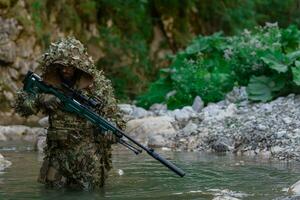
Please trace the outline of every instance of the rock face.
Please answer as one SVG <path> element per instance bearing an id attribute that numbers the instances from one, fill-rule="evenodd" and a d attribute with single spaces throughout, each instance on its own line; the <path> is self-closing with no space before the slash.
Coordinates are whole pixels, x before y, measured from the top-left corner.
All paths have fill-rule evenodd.
<path id="1" fill-rule="evenodd" d="M 12 163 L 4 158 L 3 155 L 0 154 L 0 172 L 4 170 L 5 168 L 9 167 Z"/>
<path id="2" fill-rule="evenodd" d="M 0 76 L 0 100 L 1 98 L 0 107 L 0 118 L 1 116 L 0 124 L 5 124 L 22 123 L 26 120 L 17 116 L 11 108 L 13 104 L 14 98 L 15 93 L 20 87 L 24 76 L 28 70 L 35 70 L 38 65 L 36 59 L 40 53 L 40 49 L 35 38 L 34 34 L 30 34 L 18 21 L 12 18 L 4 18 L 0 17 Z M 34 119 L 33 117 L 28 120 Z"/>

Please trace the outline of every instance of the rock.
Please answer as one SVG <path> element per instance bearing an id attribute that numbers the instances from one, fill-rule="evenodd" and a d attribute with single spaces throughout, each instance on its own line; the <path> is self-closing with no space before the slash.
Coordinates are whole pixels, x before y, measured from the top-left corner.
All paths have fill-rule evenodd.
<path id="1" fill-rule="evenodd" d="M 184 135 L 188 135 L 191 134 L 191 133 L 196 131 L 197 129 L 197 125 L 195 124 L 191 121 L 189 122 L 188 123 L 182 130 L 182 133 L 183 131 Z"/>
<path id="2" fill-rule="evenodd" d="M 287 133 L 287 131 L 283 130 L 281 131 L 280 131 L 275 134 L 277 136 L 275 137 L 279 139 L 284 137 Z"/>
<path id="3" fill-rule="evenodd" d="M 233 197 L 224 195 L 222 196 L 218 196 L 213 198 L 212 200 L 240 200 L 240 199 Z"/>
<path id="4" fill-rule="evenodd" d="M 135 118 L 142 118 L 148 116 L 148 112 L 143 108 L 139 107 L 135 107 L 134 106 L 133 111 L 131 115 Z"/>
<path id="5" fill-rule="evenodd" d="M 22 27 L 18 25 L 18 21 L 14 19 L 5 19 L 1 17 L 0 18 L 0 26 L 1 34 L 2 34 L 0 38 L 1 43 L 4 43 L 9 41 L 10 40 L 15 40 L 18 36 L 20 32 L 22 29 Z"/>
<path id="6" fill-rule="evenodd" d="M 19 72 L 15 69 L 10 67 L 8 70 L 9 73 L 11 78 L 15 79 L 13 80 L 18 80 L 19 74 Z"/>
<path id="7" fill-rule="evenodd" d="M 163 104 L 160 104 L 156 103 L 152 105 L 149 109 L 151 111 L 167 111 L 167 105 Z"/>
<path id="8" fill-rule="evenodd" d="M 5 99 L 11 102 L 15 99 L 14 98 L 13 93 L 12 93 L 8 91 L 3 91 L 3 96 L 4 94 Z"/>
<path id="9" fill-rule="evenodd" d="M 192 107 L 195 112 L 199 112 L 203 109 L 204 105 L 204 103 L 201 98 L 202 97 L 196 96 L 193 102 Z"/>
<path id="10" fill-rule="evenodd" d="M 176 120 L 181 122 L 182 121 L 186 121 L 188 120 L 190 116 L 190 112 L 186 110 L 182 109 L 181 110 L 177 109 L 175 109 L 172 113 L 171 115 L 175 117 Z"/>
<path id="11" fill-rule="evenodd" d="M 273 110 L 273 106 L 270 104 L 264 104 L 258 109 L 260 109 L 267 113 L 271 113 Z"/>
<path id="12" fill-rule="evenodd" d="M 10 166 L 12 163 L 4 158 L 3 155 L 0 154 L 0 171 L 2 171 L 6 168 Z"/>
<path id="13" fill-rule="evenodd" d="M 49 127 L 49 117 L 47 116 L 48 117 L 41 118 L 38 122 L 38 124 L 42 127 L 46 128 Z"/>
<path id="14" fill-rule="evenodd" d="M 293 120 L 289 117 L 285 117 L 282 119 L 285 124 L 290 124 L 292 121 Z"/>
<path id="15" fill-rule="evenodd" d="M 126 115 L 131 115 L 133 111 L 133 106 L 128 104 L 118 104 L 118 106 L 121 112 Z"/>
<path id="16" fill-rule="evenodd" d="M 225 100 L 231 103 L 237 103 L 248 100 L 248 95 L 246 91 L 246 88 L 244 87 L 234 87 L 233 90 L 226 95 Z"/>
<path id="17" fill-rule="evenodd" d="M 44 149 L 46 145 L 46 136 L 44 135 L 40 135 L 39 137 L 38 135 L 37 141 L 35 147 L 35 151 L 36 149 L 39 153 L 43 153 L 44 151 Z"/>
<path id="18" fill-rule="evenodd" d="M 35 143 L 39 134 L 42 134 L 46 131 L 45 130 L 44 128 L 36 128 L 38 127 L 33 128 L 21 125 L 14 125 L 10 126 L 0 126 L 0 133 L 4 135 L 7 139 L 8 140 L 22 140 L 31 142 Z"/>
<path id="19" fill-rule="evenodd" d="M 277 154 L 283 151 L 285 149 L 279 146 L 273 146 L 275 147 L 271 147 L 271 151 L 273 154 Z"/>
<path id="20" fill-rule="evenodd" d="M 203 109 L 204 117 L 205 120 L 209 120 L 213 119 L 217 120 L 221 120 L 227 117 L 233 116 L 237 111 L 237 109 L 236 105 L 231 103 L 232 104 L 229 104 L 227 108 L 223 109 L 220 105 L 214 104 L 210 104 L 206 107 Z"/>
<path id="21" fill-rule="evenodd" d="M 218 138 L 215 142 L 212 143 L 211 147 L 214 151 L 219 152 L 224 152 L 229 151 L 233 149 L 233 145 L 231 141 L 227 138 L 221 137 L 222 138 Z"/>
<path id="22" fill-rule="evenodd" d="M 13 42 L 7 42 L 9 43 L 1 44 L 0 45 L 0 61 L 4 63 L 10 64 L 13 63 L 16 56 L 16 44 Z"/>
<path id="23" fill-rule="evenodd" d="M 289 187 L 288 192 L 290 195 L 300 195 L 300 180 L 298 181 L 291 186 Z"/>
<path id="24" fill-rule="evenodd" d="M 285 198 L 275 199 L 276 200 L 299 200 L 300 199 L 300 195 L 296 195 L 294 196 L 290 196 Z"/>
<path id="25" fill-rule="evenodd" d="M 176 132 L 171 123 L 175 120 L 174 119 L 170 117 L 148 117 L 146 118 L 130 120 L 127 124 L 126 132 L 140 142 L 146 145 L 158 147 L 172 147 L 172 144 L 170 144 L 169 137 L 175 136 Z"/>
<path id="26" fill-rule="evenodd" d="M 7 141 L 7 137 L 2 133 L 0 133 L 0 141 Z"/>
<path id="27" fill-rule="evenodd" d="M 165 99 L 167 100 L 171 97 L 175 95 L 176 95 L 177 91 L 175 90 L 171 90 L 173 91 L 168 92 L 166 95 Z"/>

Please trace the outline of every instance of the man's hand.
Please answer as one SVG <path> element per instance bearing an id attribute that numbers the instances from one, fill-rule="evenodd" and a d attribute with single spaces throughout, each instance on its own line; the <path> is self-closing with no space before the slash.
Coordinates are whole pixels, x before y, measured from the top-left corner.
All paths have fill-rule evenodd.
<path id="1" fill-rule="evenodd" d="M 52 111 L 56 110 L 57 109 L 62 106 L 62 104 L 60 100 L 60 99 L 55 96 L 50 94 L 45 94 L 47 95 L 44 95 L 41 101 L 41 102 L 46 109 Z"/>

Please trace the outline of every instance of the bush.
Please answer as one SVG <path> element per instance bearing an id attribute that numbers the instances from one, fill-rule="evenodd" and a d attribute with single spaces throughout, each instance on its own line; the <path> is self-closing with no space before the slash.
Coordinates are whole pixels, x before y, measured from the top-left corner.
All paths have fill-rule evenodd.
<path id="1" fill-rule="evenodd" d="M 152 84 L 147 92 L 138 98 L 138 105 L 146 107 L 158 102 L 165 102 L 171 110 L 172 109 L 191 104 L 195 96 L 199 95 L 203 99 L 205 103 L 219 101 L 223 99 L 226 93 L 230 91 L 235 85 L 246 86 L 249 98 L 255 101 L 267 101 L 284 94 L 300 91 L 300 61 L 296 61 L 300 56 L 299 44 L 300 42 L 300 32 L 295 26 L 291 26 L 285 29 L 278 28 L 277 24 L 272 24 L 268 23 L 263 27 L 257 27 L 252 31 L 245 30 L 236 36 L 225 36 L 221 33 L 217 33 L 210 36 L 199 36 L 183 51 L 179 52 L 173 59 L 170 68 L 162 71 L 158 80 Z"/>

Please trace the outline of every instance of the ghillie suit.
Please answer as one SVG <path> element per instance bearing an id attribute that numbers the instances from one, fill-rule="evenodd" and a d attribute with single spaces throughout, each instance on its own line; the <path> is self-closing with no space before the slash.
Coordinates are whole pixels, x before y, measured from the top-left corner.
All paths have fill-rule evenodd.
<path id="1" fill-rule="evenodd" d="M 38 181 L 52 187 L 74 187 L 89 190 L 94 188 L 103 186 L 108 172 L 111 168 L 111 144 L 116 143 L 115 139 L 111 133 L 101 134 L 97 134 L 102 130 L 99 130 L 93 125 L 75 114 L 65 112 L 59 109 L 50 109 L 47 105 L 47 95 L 40 95 L 36 97 L 29 95 L 23 91 L 19 91 L 16 106 L 16 111 L 25 116 L 31 115 L 41 111 L 49 115 L 49 126 L 47 134 L 47 145 L 44 150 L 45 156 Z M 125 124 L 119 114 L 110 81 L 105 78 L 101 71 L 97 70 L 82 44 L 76 39 L 70 37 L 51 44 L 49 49 L 41 58 L 40 62 L 42 70 L 42 77 L 45 82 L 59 88 L 61 87 L 61 79 L 59 75 L 59 67 L 72 67 L 76 68 L 76 79 L 73 88 L 81 91 L 86 96 L 98 99 L 101 105 L 96 108 L 96 112 L 117 125 L 119 128 L 124 129 Z"/>

